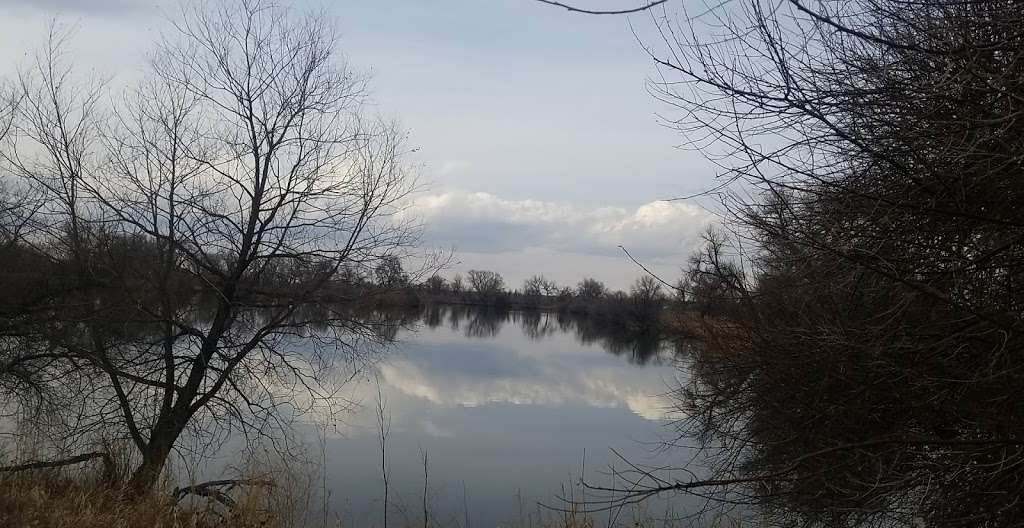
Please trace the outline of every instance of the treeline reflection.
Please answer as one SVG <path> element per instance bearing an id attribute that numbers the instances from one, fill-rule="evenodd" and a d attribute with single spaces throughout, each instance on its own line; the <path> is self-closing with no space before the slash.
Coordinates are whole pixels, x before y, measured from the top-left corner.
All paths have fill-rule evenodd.
<path id="1" fill-rule="evenodd" d="M 546 339 L 560 333 L 572 334 L 580 344 L 598 346 L 615 355 L 625 357 L 630 363 L 644 365 L 649 363 L 660 364 L 671 355 L 672 343 L 658 331 L 631 331 L 606 325 L 586 316 L 556 312 L 510 310 L 492 307 L 432 304 L 406 314 L 406 318 L 413 320 L 429 328 L 447 327 L 469 338 L 495 338 L 507 324 L 519 328 L 525 336 L 532 340 Z"/>
<path id="2" fill-rule="evenodd" d="M 369 309 L 348 307 L 336 308 L 329 314 L 319 314 L 323 317 L 331 316 L 336 324 L 351 327 L 352 335 L 384 343 L 396 340 L 401 330 L 413 331 L 422 326 L 433 329 L 444 326 L 469 338 L 484 339 L 496 338 L 507 324 L 519 329 L 529 340 L 543 340 L 558 334 L 571 334 L 583 345 L 598 346 L 610 353 L 624 357 L 633 365 L 663 364 L 673 357 L 676 351 L 685 348 L 685 343 L 672 339 L 657 329 L 638 329 L 624 325 L 618 325 L 584 314 L 536 310 L 515 310 L 498 307 L 452 304 L 427 304 L 418 306 L 400 306 Z M 300 334 L 311 335 L 328 330 L 326 325 L 320 326 L 314 324 Z M 312 309 L 306 308 L 301 315 L 312 320 L 316 314 L 305 313 Z"/>

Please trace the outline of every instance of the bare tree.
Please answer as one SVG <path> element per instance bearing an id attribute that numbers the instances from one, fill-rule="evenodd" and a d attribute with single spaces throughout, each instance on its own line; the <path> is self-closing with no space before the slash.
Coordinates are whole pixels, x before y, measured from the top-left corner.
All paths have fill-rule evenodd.
<path id="1" fill-rule="evenodd" d="M 656 279 L 648 275 L 644 275 L 636 280 L 630 289 L 630 296 L 634 301 L 645 304 L 663 302 L 665 298 L 661 283 Z"/>
<path id="2" fill-rule="evenodd" d="M 697 443 L 708 458 L 709 471 L 680 479 L 635 465 L 621 475 L 626 485 L 605 488 L 617 505 L 664 491 L 682 492 L 763 513 L 771 524 L 814 526 L 1020 526 L 1024 435 L 1017 393 L 1024 387 L 1017 351 L 1024 348 L 1021 278 L 1024 249 L 1021 173 L 1022 13 L 1019 5 L 992 1 L 966 2 L 884 0 L 751 2 L 702 5 L 683 18 L 655 17 L 662 41 L 647 48 L 663 71 L 652 90 L 680 113 L 676 125 L 692 146 L 705 152 L 723 166 L 722 182 L 705 194 L 720 198 L 730 237 L 714 236 L 692 262 L 688 286 L 709 309 L 688 367 L 689 383 L 679 391 L 680 443 Z"/>
<path id="3" fill-rule="evenodd" d="M 504 281 L 500 274 L 496 272 L 485 270 L 470 270 L 467 274 L 469 286 L 476 294 L 482 298 L 493 298 L 504 292 Z"/>
<path id="4" fill-rule="evenodd" d="M 63 220 L 72 257 L 90 264 L 77 266 L 88 302 L 67 317 L 89 314 L 88 322 L 71 327 L 58 320 L 41 322 L 39 334 L 65 363 L 60 368 L 90 381 L 90 408 L 107 429 L 116 422 L 137 450 L 140 459 L 126 487 L 134 495 L 149 491 L 185 430 L 201 429 L 207 439 L 218 430 L 263 434 L 319 402 L 333 402 L 333 368 L 339 360 L 355 361 L 362 352 L 358 341 L 384 338 L 353 319 L 347 309 L 330 303 L 324 292 L 346 266 L 371 269 L 381 258 L 403 253 L 417 240 L 415 226 L 395 216 L 415 182 L 402 162 L 404 136 L 391 124 L 362 117 L 363 80 L 339 60 L 334 32 L 322 13 L 299 14 L 259 0 L 235 0 L 185 8 L 175 23 L 175 36 L 160 43 L 149 77 L 104 119 L 97 115 L 100 90 L 74 87 L 70 69 L 60 65 L 61 39 L 53 39 L 33 78 L 22 76 L 18 139 L 6 151 L 7 164 L 46 193 Z M 271 281 L 282 270 L 302 270 L 301 279 L 282 289 Z M 99 269 L 106 270 L 103 284 L 96 284 Z M 115 296 L 101 286 L 119 289 Z"/>
<path id="5" fill-rule="evenodd" d="M 532 297 L 549 296 L 553 296 L 557 294 L 559 288 L 555 282 L 540 275 L 534 275 L 524 281 L 523 288 L 523 294 Z"/>
<path id="6" fill-rule="evenodd" d="M 35 216 L 37 204 L 34 196 L 30 188 L 19 186 L 9 178 L 2 178 L 0 182 L 0 251 L 7 251 L 17 244 L 22 243 L 30 228 Z M 0 85 L 0 145 L 6 143 L 10 132 L 13 126 L 19 100 L 17 89 L 10 89 L 6 86 Z"/>
<path id="7" fill-rule="evenodd" d="M 0 245 L 2 252 L 4 299 L 0 327 L 0 374 L 6 402 L 33 408 L 32 415 L 39 418 L 54 407 L 43 405 L 54 395 L 46 382 L 55 379 L 46 370 L 55 358 L 53 354 L 38 354 L 42 341 L 32 335 L 33 301 L 46 295 L 55 285 L 44 280 L 45 274 L 60 275 L 50 255 L 55 255 L 69 263 L 79 263 L 80 222 L 68 220 L 82 211 L 80 182 L 86 164 L 86 145 L 97 133 L 90 120 L 94 112 L 97 90 L 90 86 L 75 101 L 65 97 L 68 85 L 60 49 L 68 34 L 54 24 L 50 26 L 49 45 L 34 57 L 34 68 L 20 72 L 11 86 L 4 86 L 0 111 Z M 49 154 L 25 160 L 18 155 L 26 145 Z M 47 114 L 48 101 L 63 105 L 64 113 Z M 66 282 L 55 286 L 61 289 L 74 287 Z"/>
<path id="8" fill-rule="evenodd" d="M 461 293 L 464 289 L 464 282 L 461 274 L 456 274 L 451 281 L 451 289 L 453 293 L 457 294 Z"/>
<path id="9" fill-rule="evenodd" d="M 381 259 L 381 262 L 375 267 L 374 272 L 378 285 L 384 287 L 399 287 L 408 285 L 410 279 L 408 274 L 404 271 L 401 260 L 398 257 L 389 255 Z"/>
<path id="10" fill-rule="evenodd" d="M 441 276 L 436 274 L 431 276 L 424 282 L 424 286 L 432 293 L 436 294 L 441 293 L 448 288 L 448 282 Z"/>
<path id="11" fill-rule="evenodd" d="M 600 298 L 607 294 L 607 289 L 604 283 L 593 278 L 585 278 L 580 281 L 576 289 L 576 293 L 578 297 L 589 300 L 599 299 Z"/>

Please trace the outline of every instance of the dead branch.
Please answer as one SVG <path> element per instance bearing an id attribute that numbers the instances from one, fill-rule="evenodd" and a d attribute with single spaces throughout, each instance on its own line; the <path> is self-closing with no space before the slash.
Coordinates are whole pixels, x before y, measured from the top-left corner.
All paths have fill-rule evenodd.
<path id="1" fill-rule="evenodd" d="M 113 466 L 113 462 L 109 454 L 102 452 L 91 452 L 82 454 L 66 459 L 47 461 L 39 461 L 29 462 L 17 465 L 7 466 L 0 467 L 0 472 L 15 472 L 38 469 L 47 469 L 67 466 L 77 464 L 98 458 L 102 460 L 106 470 Z"/>
<path id="2" fill-rule="evenodd" d="M 226 479 L 205 482 L 184 487 L 176 487 L 172 493 L 172 497 L 179 502 L 189 495 L 195 495 L 212 499 L 233 510 L 237 502 L 227 493 L 239 486 L 253 486 L 274 487 L 275 483 L 267 479 Z"/>

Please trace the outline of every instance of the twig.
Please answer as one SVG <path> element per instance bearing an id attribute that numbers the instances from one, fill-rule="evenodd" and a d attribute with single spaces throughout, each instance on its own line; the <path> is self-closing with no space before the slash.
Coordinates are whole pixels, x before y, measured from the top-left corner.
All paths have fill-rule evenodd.
<path id="1" fill-rule="evenodd" d="M 665 3 L 669 0 L 660 0 L 652 1 L 644 5 L 639 7 L 620 10 L 591 10 L 579 8 L 556 1 L 550 0 L 536 0 L 539 2 L 549 5 L 564 8 L 571 12 L 595 15 L 619 15 L 635 13 L 645 11 Z"/>
<path id="2" fill-rule="evenodd" d="M 623 245 L 617 245 L 633 263 L 640 267 L 643 271 L 663 285 L 674 291 L 680 292 L 684 292 L 684 290 L 678 286 L 669 283 L 656 274 L 635 258 L 633 256 Z"/>

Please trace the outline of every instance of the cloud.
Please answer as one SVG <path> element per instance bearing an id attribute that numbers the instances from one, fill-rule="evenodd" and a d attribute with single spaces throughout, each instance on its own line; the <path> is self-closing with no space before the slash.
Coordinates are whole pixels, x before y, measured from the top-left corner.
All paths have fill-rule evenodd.
<path id="1" fill-rule="evenodd" d="M 711 214 L 697 206 L 681 202 L 655 201 L 634 208 L 581 206 L 575 204 L 528 199 L 512 200 L 483 192 L 450 191 L 416 197 L 407 213 L 424 221 L 430 241 L 440 245 L 454 245 L 460 252 L 497 253 L 536 248 L 603 256 L 620 254 L 619 245 L 627 247 L 630 251 L 650 258 L 683 255 L 692 250 L 702 230 L 712 219 Z"/>
<path id="2" fill-rule="evenodd" d="M 105 14 L 113 14 L 124 13 L 153 8 L 157 4 L 153 1 L 139 0 L 0 0 L 0 7 L 7 6 L 57 12 L 92 13 L 101 12 Z"/>
<path id="3" fill-rule="evenodd" d="M 467 161 L 445 161 L 440 166 L 437 171 L 438 176 L 445 176 L 466 170 L 473 165 Z"/>

